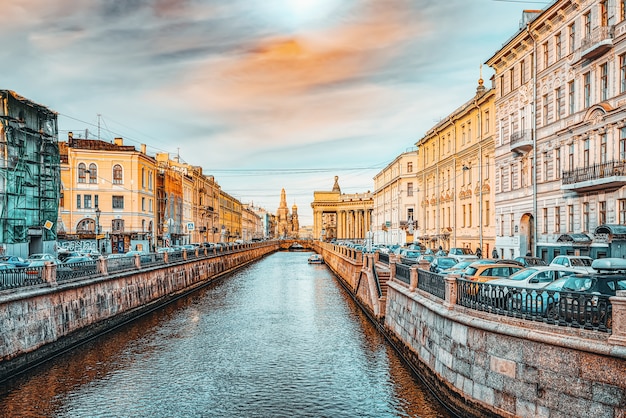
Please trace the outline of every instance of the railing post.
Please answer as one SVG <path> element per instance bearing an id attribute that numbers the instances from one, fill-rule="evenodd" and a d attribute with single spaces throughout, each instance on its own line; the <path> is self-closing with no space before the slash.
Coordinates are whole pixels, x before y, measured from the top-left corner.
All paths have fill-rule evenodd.
<path id="1" fill-rule="evenodd" d="M 609 343 L 626 346 L 626 291 L 622 290 L 616 291 L 616 296 L 608 298 L 612 305 L 612 334 L 608 339 Z"/>
<path id="2" fill-rule="evenodd" d="M 456 274 L 450 274 L 444 278 L 445 282 L 445 295 L 444 306 L 449 309 L 453 309 L 456 304 L 458 287 L 457 289 L 457 280 L 460 276 Z"/>
<path id="3" fill-rule="evenodd" d="M 393 259 L 390 255 L 389 264 L 390 276 L 390 280 L 394 280 L 396 276 L 396 259 L 394 256 Z"/>
<path id="4" fill-rule="evenodd" d="M 141 269 L 141 262 L 139 254 L 135 254 L 134 257 L 135 266 L 137 269 Z"/>
<path id="5" fill-rule="evenodd" d="M 107 260 L 105 257 L 101 256 L 96 260 L 97 268 L 97 269 L 101 275 L 107 276 L 108 274 L 108 265 Z"/>
<path id="6" fill-rule="evenodd" d="M 187 250 L 185 247 L 182 251 L 183 259 L 184 260 L 186 261 L 187 259 Z"/>
<path id="7" fill-rule="evenodd" d="M 163 259 L 164 263 L 168 263 L 169 261 L 169 252 L 167 251 L 166 250 L 163 254 Z"/>
<path id="8" fill-rule="evenodd" d="M 361 251 L 356 251 L 356 263 L 358 264 L 363 262 L 363 252 Z"/>
<path id="9" fill-rule="evenodd" d="M 42 272 L 42 278 L 45 282 L 49 283 L 51 287 L 53 287 L 57 285 L 56 274 L 56 264 L 50 261 L 45 261 L 44 264 Z"/>
<path id="10" fill-rule="evenodd" d="M 416 265 L 412 265 L 411 267 L 410 265 L 410 280 L 409 291 L 414 293 L 418 286 L 418 268 Z"/>

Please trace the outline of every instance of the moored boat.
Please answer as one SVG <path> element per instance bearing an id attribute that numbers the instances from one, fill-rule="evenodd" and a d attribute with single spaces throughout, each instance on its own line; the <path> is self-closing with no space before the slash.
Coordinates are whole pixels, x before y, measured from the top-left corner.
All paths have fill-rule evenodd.
<path id="1" fill-rule="evenodd" d="M 312 254 L 308 259 L 308 263 L 311 264 L 323 264 L 323 258 L 321 255 L 317 254 Z"/>

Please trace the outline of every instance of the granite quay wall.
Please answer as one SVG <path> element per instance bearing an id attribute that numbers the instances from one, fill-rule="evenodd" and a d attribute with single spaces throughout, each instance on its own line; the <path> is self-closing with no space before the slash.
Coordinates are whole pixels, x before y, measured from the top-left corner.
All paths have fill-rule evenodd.
<path id="1" fill-rule="evenodd" d="M 134 270 L 108 274 L 104 260 L 99 261 L 100 276 L 60 282 L 54 281 L 54 270 L 44 272 L 46 283 L 40 285 L 1 291 L 0 293 L 0 382 L 80 343 L 109 330 L 230 273 L 279 249 L 279 242 L 268 242 L 248 245 L 226 253 L 213 253 L 202 257 L 197 253 L 191 258 L 183 257 L 169 262 L 165 254 L 165 263 L 142 268 L 139 256 L 135 258 L 136 266 Z"/>
<path id="2" fill-rule="evenodd" d="M 626 418 L 626 292 L 619 292 L 611 301 L 613 308 L 612 333 L 563 327 L 475 310 L 457 304 L 457 278 L 431 277 L 417 266 L 400 265 L 392 255 L 389 264 L 390 277 L 387 286 L 384 315 L 377 316 L 387 337 L 433 391 L 453 411 L 460 416 L 477 417 L 588 417 Z M 340 280 L 350 284 L 357 273 L 348 266 L 340 267 L 338 263 L 354 265 L 359 256 L 321 244 L 320 248 L 331 261 L 331 267 Z M 374 259 L 374 263 L 362 263 L 363 270 L 377 267 L 375 255 L 366 254 L 365 259 Z M 373 313 L 373 306 L 367 306 L 368 298 L 356 298 L 365 310 Z M 343 272 L 350 273 L 344 279 Z"/>

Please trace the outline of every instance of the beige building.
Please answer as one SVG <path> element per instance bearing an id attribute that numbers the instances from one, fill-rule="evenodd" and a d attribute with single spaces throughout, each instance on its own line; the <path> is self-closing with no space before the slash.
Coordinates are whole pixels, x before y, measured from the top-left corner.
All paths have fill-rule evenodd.
<path id="1" fill-rule="evenodd" d="M 418 154 L 417 149 L 412 149 L 401 154 L 374 177 L 373 209 L 372 214 L 372 229 L 374 243 L 383 244 L 398 244 L 402 245 L 414 242 L 414 235 L 419 226 L 417 215 L 418 214 L 417 185 Z"/>
<path id="2" fill-rule="evenodd" d="M 517 33 L 486 62 L 495 70 L 497 135 L 496 148 L 496 244 L 504 256 L 511 257 L 531 252 L 549 261 L 556 255 L 577 253 L 594 257 L 605 256 L 626 257 L 626 188 L 626 109 L 626 2 L 599 0 L 561 0 L 554 2 L 543 11 L 527 12 Z"/>
<path id="3" fill-rule="evenodd" d="M 99 140 L 77 139 L 70 131 L 67 142 L 60 142 L 62 191 L 59 209 L 60 214 L 59 239 L 61 247 L 72 241 L 96 240 L 99 251 L 109 253 L 125 252 L 136 249 L 149 250 L 155 242 L 156 198 L 156 183 L 157 165 L 156 160 L 146 154 L 146 146 L 142 145 L 139 151 L 133 146 L 124 146 L 122 138 L 115 138 L 114 143 Z"/>
<path id="4" fill-rule="evenodd" d="M 313 233 L 314 238 L 328 241 L 335 239 L 355 240 L 360 241 L 364 240 L 372 222 L 373 199 L 371 192 L 354 194 L 342 194 L 339 185 L 337 176 L 335 176 L 335 182 L 331 191 L 314 191 L 314 200 L 311 204 L 313 211 L 314 224 Z"/>
<path id="5" fill-rule="evenodd" d="M 481 78 L 474 97 L 457 109 L 427 132 L 416 144 L 418 150 L 417 169 L 414 176 L 417 184 L 417 226 L 414 239 L 427 247 L 448 249 L 454 247 L 463 247 L 475 250 L 480 247 L 484 254 L 489 254 L 493 247 L 495 240 L 493 217 L 494 205 L 494 182 L 495 90 L 485 88 Z"/>
<path id="6" fill-rule="evenodd" d="M 247 241 L 257 240 L 263 238 L 263 227 L 261 217 L 248 205 L 242 205 L 242 240 Z"/>

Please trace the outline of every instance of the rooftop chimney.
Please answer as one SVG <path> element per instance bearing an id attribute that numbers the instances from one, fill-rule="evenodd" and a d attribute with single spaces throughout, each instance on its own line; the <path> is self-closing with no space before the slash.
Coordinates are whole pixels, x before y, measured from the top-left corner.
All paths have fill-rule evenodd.
<path id="1" fill-rule="evenodd" d="M 123 138 L 119 137 L 115 137 L 117 138 L 114 138 L 114 144 L 118 146 L 123 146 Z"/>

